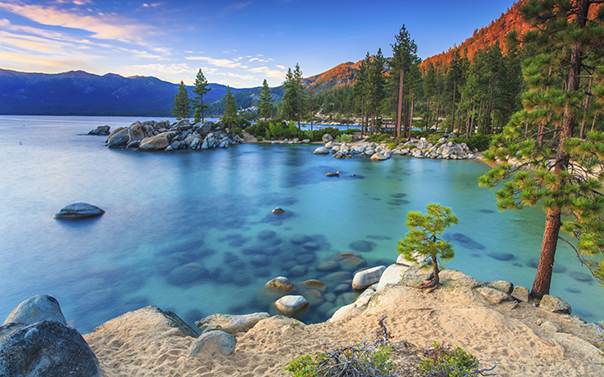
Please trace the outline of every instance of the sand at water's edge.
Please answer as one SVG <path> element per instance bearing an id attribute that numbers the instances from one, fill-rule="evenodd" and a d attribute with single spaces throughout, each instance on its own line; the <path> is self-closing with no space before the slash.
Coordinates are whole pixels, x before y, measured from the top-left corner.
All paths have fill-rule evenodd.
<path id="1" fill-rule="evenodd" d="M 516 304 L 509 302 L 494 306 L 485 303 L 474 289 L 462 288 L 443 288 L 431 293 L 403 286 L 392 286 L 374 296 L 368 306 L 356 315 L 338 322 L 306 325 L 280 317 L 273 317 L 262 321 L 246 333 L 238 334 L 236 352 L 228 357 L 188 357 L 188 350 L 194 338 L 184 336 L 153 309 L 144 309 L 126 314 L 106 323 L 85 337 L 98 357 L 106 377 L 161 376 L 246 376 L 285 376 L 284 367 L 287 362 L 300 354 L 328 350 L 358 342 L 376 339 L 379 319 L 384 316 L 394 342 L 405 341 L 420 347 L 428 347 L 437 342 L 460 346 L 477 356 L 484 367 L 496 364 L 496 376 L 604 376 L 604 355 L 595 345 L 604 341 L 604 336 L 591 325 L 586 324 L 574 317 L 549 313 L 525 303 Z"/>

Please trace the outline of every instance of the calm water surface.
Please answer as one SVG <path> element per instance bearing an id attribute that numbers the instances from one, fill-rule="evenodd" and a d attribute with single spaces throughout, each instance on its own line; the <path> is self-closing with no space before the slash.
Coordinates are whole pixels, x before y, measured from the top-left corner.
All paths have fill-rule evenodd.
<path id="1" fill-rule="evenodd" d="M 2 116 L 0 120 L 0 315 L 3 319 L 13 306 L 30 295 L 47 293 L 59 298 L 68 321 L 84 332 L 125 311 L 151 304 L 176 312 L 191 322 L 213 312 L 239 313 L 270 309 L 273 298 L 262 289 L 265 280 L 283 274 L 297 281 L 319 277 L 328 283 L 327 292 L 305 291 L 313 305 L 302 317 L 309 322 L 326 319 L 337 305 L 349 303 L 356 295 L 349 290 L 350 272 L 327 272 L 317 270 L 319 263 L 332 260 L 338 252 L 353 251 L 370 265 L 392 262 L 396 256 L 396 243 L 405 233 L 405 212 L 424 208 L 431 201 L 453 207 L 461 222 L 449 234 L 455 245 L 456 256 L 447 266 L 463 270 L 480 279 L 504 279 L 530 286 L 543 227 L 543 214 L 539 209 L 500 213 L 496 209 L 492 192 L 477 188 L 476 179 L 487 167 L 474 161 L 442 161 L 396 158 L 378 164 L 365 160 L 336 160 L 326 156 L 313 156 L 313 146 L 266 145 L 243 145 L 225 150 L 191 153 L 143 153 L 105 149 L 103 137 L 79 135 L 98 125 L 108 124 L 113 127 L 130 124 L 135 118 Z M 562 245 L 558 255 L 552 293 L 565 297 L 573 306 L 575 313 L 590 321 L 603 320 L 602 288 L 580 267 L 571 251 Z M 107 210 L 100 219 L 80 222 L 57 222 L 52 215 L 65 205 L 75 201 L 88 201 Z M 276 205 L 287 209 L 286 216 L 275 218 L 270 212 Z M 325 171 L 341 170 L 343 178 L 326 178 Z"/>

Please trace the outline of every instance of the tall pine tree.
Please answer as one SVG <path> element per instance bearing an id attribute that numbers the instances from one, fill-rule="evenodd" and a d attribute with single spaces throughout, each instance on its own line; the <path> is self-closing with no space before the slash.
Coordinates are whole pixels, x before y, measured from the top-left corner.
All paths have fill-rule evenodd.
<path id="1" fill-rule="evenodd" d="M 174 115 L 178 120 L 188 118 L 190 113 L 189 106 L 189 101 L 187 91 L 183 81 L 181 81 L 179 86 L 178 91 L 175 97 L 175 101 L 173 111 Z"/>
<path id="2" fill-rule="evenodd" d="M 204 122 L 205 115 L 205 111 L 207 107 L 204 103 L 203 96 L 211 90 L 208 86 L 208 83 L 201 69 L 197 73 L 194 85 L 194 92 L 198 95 L 198 99 L 195 108 L 195 113 L 194 117 L 196 122 Z"/>
<path id="3" fill-rule="evenodd" d="M 514 115 L 501 136 L 497 137 L 486 157 L 500 164 L 480 179 L 482 185 L 493 187 L 504 184 L 497 194 L 499 208 L 519 208 L 539 204 L 543 205 L 546 212 L 545 227 L 537 270 L 532 287 L 532 295 L 537 298 L 549 293 L 558 241 L 562 240 L 574 248 L 579 258 L 599 277 L 604 277 L 604 264 L 597 265 L 592 256 L 596 254 L 604 255 L 604 196 L 601 190 L 601 181 L 604 177 L 604 132 L 594 132 L 581 139 L 577 129 L 585 93 L 580 80 L 594 73 L 593 68 L 587 64 L 591 59 L 602 55 L 602 42 L 604 38 L 602 19 L 588 20 L 588 15 L 597 2 L 589 0 L 528 0 L 522 11 L 524 17 L 536 28 L 525 36 L 528 56 L 525 60 L 523 70 L 527 86 L 523 97 L 523 109 Z M 574 242 L 565 238 L 561 231 L 576 237 Z"/>
<path id="4" fill-rule="evenodd" d="M 271 118 L 272 114 L 272 98 L 268 84 L 265 78 L 263 81 L 262 89 L 260 95 L 258 109 L 259 113 L 259 117 L 263 119 L 267 119 Z"/>
<path id="5" fill-rule="evenodd" d="M 223 100 L 224 102 L 224 112 L 222 122 L 226 127 L 234 127 L 238 125 L 238 120 L 237 105 L 235 100 L 231 92 L 230 87 L 227 87 L 227 91 L 225 96 Z"/>
<path id="6" fill-rule="evenodd" d="M 409 75 L 410 70 L 420 62 L 417 56 L 417 47 L 415 43 L 404 25 L 403 25 L 398 33 L 395 37 L 395 43 L 391 45 L 393 55 L 389 62 L 391 74 L 389 77 L 392 83 L 391 87 L 396 88 L 397 95 L 392 97 L 396 99 L 396 120 L 395 137 L 401 137 L 401 126 L 403 122 L 403 105 L 405 93 L 404 87 L 405 85 L 405 77 Z M 405 128 L 407 137 L 410 137 L 410 130 L 406 124 Z"/>

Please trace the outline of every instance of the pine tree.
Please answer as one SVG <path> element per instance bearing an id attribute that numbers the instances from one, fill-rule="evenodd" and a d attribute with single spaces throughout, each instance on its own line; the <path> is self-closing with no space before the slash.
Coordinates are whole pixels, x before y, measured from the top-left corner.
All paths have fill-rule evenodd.
<path id="1" fill-rule="evenodd" d="M 413 66 L 419 64 L 419 59 L 417 56 L 417 47 L 415 43 L 411 38 L 409 33 L 403 24 L 398 34 L 395 37 L 395 43 L 391 45 L 393 55 L 389 63 L 391 70 L 390 79 L 397 91 L 396 99 L 396 122 L 395 137 L 401 137 L 401 125 L 403 121 L 403 107 L 405 78 L 409 73 Z M 406 125 L 406 136 L 410 138 L 410 131 Z"/>
<path id="2" fill-rule="evenodd" d="M 496 193 L 499 208 L 521 208 L 542 203 L 546 212 L 545 228 L 537 270 L 532 288 L 532 295 L 537 298 L 549 293 L 558 240 L 562 240 L 574 248 L 581 261 L 599 277 L 604 277 L 604 264 L 597 265 L 592 259 L 584 256 L 604 255 L 604 199 L 600 182 L 604 177 L 604 133 L 593 131 L 584 140 L 578 137 L 577 125 L 586 89 L 580 85 L 580 78 L 593 74 L 594 70 L 584 63 L 602 56 L 604 33 L 601 13 L 598 19 L 588 21 L 589 12 L 596 2 L 588 0 L 528 0 L 522 11 L 525 18 L 535 26 L 535 31 L 528 33 L 525 38 L 527 56 L 523 65 L 526 87 L 523 99 L 523 109 L 514 115 L 501 135 L 496 138 L 486 157 L 500 164 L 481 178 L 480 183 L 487 187 L 504 186 Z M 560 235 L 561 230 L 577 238 L 573 243 Z"/>
<path id="3" fill-rule="evenodd" d="M 377 53 L 370 58 L 367 74 L 367 84 L 366 88 L 367 96 L 367 114 L 372 120 L 371 132 L 375 132 L 381 127 L 381 116 L 385 98 L 386 98 L 385 86 L 384 69 L 386 61 L 380 48 Z"/>
<path id="4" fill-rule="evenodd" d="M 259 116 L 263 119 L 267 119 L 271 117 L 272 113 L 272 98 L 268 84 L 265 78 L 263 82 L 262 89 L 260 94 L 259 103 Z"/>
<path id="5" fill-rule="evenodd" d="M 355 83 L 353 89 L 353 95 L 356 101 L 356 105 L 359 113 L 362 119 L 362 131 L 363 133 L 367 132 L 368 122 L 368 113 L 369 81 L 369 73 L 371 62 L 371 57 L 368 51 L 365 58 L 361 63 L 358 71 L 357 71 Z"/>
<path id="6" fill-rule="evenodd" d="M 418 256 L 430 258 L 433 269 L 431 279 L 422 284 L 421 288 L 432 288 L 436 287 L 440 284 L 439 275 L 440 270 L 438 262 L 438 257 L 445 259 L 450 259 L 455 255 L 452 247 L 448 242 L 441 238 L 447 228 L 452 225 L 458 223 L 458 220 L 450 208 L 433 203 L 427 205 L 427 212 L 425 215 L 417 211 L 412 211 L 407 214 L 407 225 L 410 229 L 405 238 L 398 243 L 398 252 L 403 255 L 409 260 L 416 260 Z"/>
<path id="7" fill-rule="evenodd" d="M 178 91 L 175 97 L 175 101 L 173 111 L 174 116 L 179 120 L 184 119 L 189 117 L 189 101 L 187 91 L 183 81 L 181 81 L 179 86 Z"/>
<path id="8" fill-rule="evenodd" d="M 204 122 L 205 111 L 207 107 L 204 103 L 203 96 L 211 90 L 208 86 L 208 83 L 201 69 L 199 69 L 196 78 L 194 85 L 195 86 L 194 91 L 198 96 L 198 100 L 195 106 L 195 122 Z"/>
<path id="9" fill-rule="evenodd" d="M 296 121 L 299 129 L 305 111 L 305 105 L 306 101 L 305 96 L 305 90 L 303 84 L 302 72 L 298 63 L 296 65 L 294 70 L 288 69 L 284 86 L 284 95 L 282 101 L 282 116 L 286 119 Z"/>
<path id="10" fill-rule="evenodd" d="M 237 105 L 235 100 L 231 92 L 230 87 L 227 87 L 227 91 L 225 96 L 223 100 L 224 102 L 224 112 L 222 122 L 226 127 L 234 127 L 238 125 L 238 120 Z"/>

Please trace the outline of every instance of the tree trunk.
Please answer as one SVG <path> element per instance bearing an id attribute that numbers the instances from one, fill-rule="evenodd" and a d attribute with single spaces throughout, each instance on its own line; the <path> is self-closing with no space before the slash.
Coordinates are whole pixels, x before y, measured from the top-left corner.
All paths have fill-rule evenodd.
<path id="1" fill-rule="evenodd" d="M 549 292 L 557 243 L 561 225 L 561 209 L 555 205 L 547 209 L 546 216 L 546 222 L 541 252 L 536 275 L 534 280 L 531 294 L 535 297 L 541 297 Z M 564 107 L 564 111 L 562 121 L 554 168 L 554 172 L 558 178 L 558 189 L 562 189 L 564 179 L 563 174 L 568 169 L 569 161 L 569 155 L 565 152 L 564 147 L 565 141 L 573 135 L 573 130 L 575 115 L 573 107 L 569 100 Z M 581 41 L 576 41 L 573 46 L 571 52 L 570 66 L 567 75 L 565 90 L 568 93 L 573 93 L 579 89 L 579 82 L 582 56 L 581 45 Z M 585 27 L 590 4 L 590 0 L 577 0 L 577 7 L 576 22 L 579 27 Z"/>
<path id="2" fill-rule="evenodd" d="M 410 100 L 410 106 L 409 123 L 407 129 L 406 137 L 409 139 L 411 138 L 411 132 L 413 123 L 414 105 L 414 97 L 413 93 L 411 93 Z"/>
<path id="3" fill-rule="evenodd" d="M 200 110 L 201 120 L 202 126 L 204 123 L 204 111 L 203 100 L 203 96 L 200 96 Z"/>
<path id="4" fill-rule="evenodd" d="M 561 225 L 561 213 L 559 209 L 547 209 L 546 222 L 542 245 L 542 249 L 537 268 L 536 275 L 534 279 L 531 294 L 533 297 L 540 298 L 544 295 L 549 293 L 558 238 Z"/>
<path id="5" fill-rule="evenodd" d="M 399 138 L 401 133 L 402 111 L 403 105 L 404 83 L 404 70 L 401 68 L 399 75 L 398 95 L 397 106 L 396 122 L 395 137 Z"/>
<path id="6" fill-rule="evenodd" d="M 436 255 L 432 255 L 433 275 L 433 285 L 436 286 L 440 285 L 440 281 L 439 274 L 440 272 Z"/>
<path id="7" fill-rule="evenodd" d="M 579 137 L 582 139 L 586 138 L 585 137 L 585 132 L 588 115 L 589 111 L 588 112 L 591 102 L 591 98 L 592 94 L 591 91 L 593 78 L 593 74 L 591 77 L 590 75 L 587 91 L 587 93 L 584 99 L 583 108 L 583 113 L 580 128 L 580 133 Z"/>

